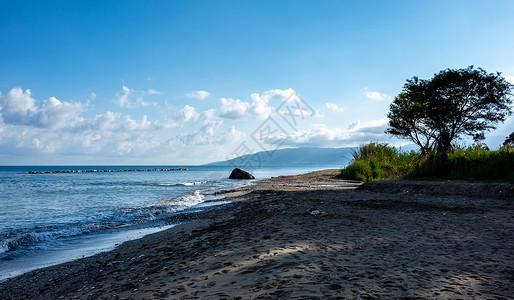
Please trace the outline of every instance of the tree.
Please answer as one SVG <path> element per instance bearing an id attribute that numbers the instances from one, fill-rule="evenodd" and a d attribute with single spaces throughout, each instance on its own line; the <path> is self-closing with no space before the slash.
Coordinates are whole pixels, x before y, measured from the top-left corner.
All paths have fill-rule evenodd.
<path id="1" fill-rule="evenodd" d="M 463 135 L 476 136 L 495 128 L 499 122 L 503 122 L 512 112 L 510 105 L 512 104 L 512 90 L 514 86 L 505 80 L 500 73 L 488 73 L 481 68 L 475 69 L 471 66 L 467 68 L 455 70 L 450 69 L 442 70 L 430 80 L 424 80 L 414 77 L 405 84 L 402 91 L 394 100 L 388 113 L 389 127 L 385 132 L 399 137 L 410 139 L 420 147 L 423 154 L 436 149 L 438 155 L 444 160 L 453 140 Z"/>
<path id="2" fill-rule="evenodd" d="M 507 137 L 506 138 L 503 144 L 503 147 L 507 147 L 509 146 L 514 147 L 514 132 L 513 132 Z"/>
<path id="3" fill-rule="evenodd" d="M 389 127 L 386 133 L 410 139 L 420 147 L 422 154 L 426 154 L 433 150 L 435 142 L 435 130 L 429 126 L 429 121 L 426 115 L 423 100 L 425 97 L 425 93 L 427 81 L 420 80 L 415 76 L 404 85 L 404 91 L 398 95 L 390 106 L 390 110 L 387 116 L 389 119 Z"/>

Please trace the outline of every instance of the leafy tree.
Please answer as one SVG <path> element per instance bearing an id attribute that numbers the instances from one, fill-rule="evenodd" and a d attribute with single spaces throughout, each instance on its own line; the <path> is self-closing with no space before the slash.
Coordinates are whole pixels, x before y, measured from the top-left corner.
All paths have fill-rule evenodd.
<path id="1" fill-rule="evenodd" d="M 438 155 L 444 160 L 453 140 L 463 135 L 479 136 L 486 131 L 496 128 L 497 123 L 504 121 L 508 115 L 513 114 L 510 106 L 512 102 L 512 85 L 503 78 L 500 73 L 488 73 L 481 68 L 475 69 L 471 66 L 467 68 L 455 70 L 450 69 L 442 70 L 430 80 L 425 80 L 414 77 L 405 84 L 402 92 L 394 100 L 388 113 L 389 127 L 385 132 L 399 137 L 410 139 L 420 147 L 422 152 L 426 153 L 433 150 L 437 150 Z"/>
<path id="2" fill-rule="evenodd" d="M 505 140 L 503 144 L 503 147 L 505 147 L 509 146 L 514 147 L 514 132 L 512 132 Z"/>
<path id="3" fill-rule="evenodd" d="M 389 119 L 389 127 L 386 133 L 409 139 L 419 146 L 423 154 L 430 152 L 434 147 L 436 139 L 435 133 L 435 129 L 430 127 L 423 103 L 426 97 L 425 95 L 428 81 L 421 80 L 415 76 L 404 85 L 403 92 L 396 97 L 390 107 L 390 110 L 387 116 Z"/>

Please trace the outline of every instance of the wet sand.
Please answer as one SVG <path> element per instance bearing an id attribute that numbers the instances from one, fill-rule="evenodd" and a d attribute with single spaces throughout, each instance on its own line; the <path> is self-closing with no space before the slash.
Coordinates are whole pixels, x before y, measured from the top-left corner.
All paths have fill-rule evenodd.
<path id="1" fill-rule="evenodd" d="M 453 191 L 460 190 L 450 185 L 446 192 L 431 194 L 431 190 L 444 191 L 448 182 L 413 183 L 405 181 L 362 185 L 334 178 L 335 169 L 298 176 L 272 178 L 259 184 L 225 192 L 232 204 L 199 215 L 198 220 L 121 245 L 116 250 L 68 263 L 31 272 L 0 283 L 0 299 L 295 299 L 336 298 L 379 299 L 389 298 L 430 299 L 514 299 L 514 222 L 513 185 L 500 184 L 493 190 L 479 193 L 476 185 L 464 182 L 451 183 L 467 190 L 466 185 L 473 185 L 476 193 L 462 195 Z M 419 188 L 420 184 L 430 188 Z"/>

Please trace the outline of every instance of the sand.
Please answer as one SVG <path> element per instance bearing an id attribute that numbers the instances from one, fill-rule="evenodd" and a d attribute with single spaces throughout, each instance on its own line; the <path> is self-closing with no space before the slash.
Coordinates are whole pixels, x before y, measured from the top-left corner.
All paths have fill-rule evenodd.
<path id="1" fill-rule="evenodd" d="M 512 185 L 502 184 L 490 196 L 483 193 L 462 196 L 451 192 L 459 189 L 453 187 L 445 193 L 430 194 L 429 190 L 443 190 L 447 182 L 430 182 L 431 188 L 421 189 L 415 186 L 423 183 L 402 181 L 399 189 L 397 183 L 379 187 L 335 179 L 336 169 L 299 176 L 272 178 L 261 183 L 233 191 L 225 191 L 232 204 L 198 215 L 199 220 L 123 244 L 113 251 L 53 267 L 34 271 L 0 283 L 0 299 L 315 299 L 376 299 L 393 298 L 428 299 L 514 299 L 514 207 L 511 195 Z M 473 183 L 459 182 L 451 184 L 463 186 Z"/>

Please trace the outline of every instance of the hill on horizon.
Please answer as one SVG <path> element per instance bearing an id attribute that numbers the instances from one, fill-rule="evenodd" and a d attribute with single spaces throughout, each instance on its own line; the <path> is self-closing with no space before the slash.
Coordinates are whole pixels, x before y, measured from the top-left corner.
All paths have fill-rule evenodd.
<path id="1" fill-rule="evenodd" d="M 348 165 L 353 158 L 352 153 L 360 147 L 323 148 L 317 147 L 301 147 L 299 148 L 289 148 L 272 151 L 262 151 L 251 154 L 241 156 L 228 160 L 204 164 L 204 166 L 246 166 L 250 165 L 255 166 L 336 166 L 342 168 Z M 417 150 L 417 145 L 410 144 L 400 148 L 405 151 Z"/>
<path id="2" fill-rule="evenodd" d="M 245 166 L 249 165 L 258 166 L 295 166 L 324 165 L 331 165 L 343 167 L 347 165 L 352 158 L 352 154 L 358 147 L 330 148 L 302 147 L 300 148 L 290 148 L 271 151 L 262 151 L 247 155 L 240 156 L 229 160 L 221 161 L 205 164 L 207 166 Z"/>

